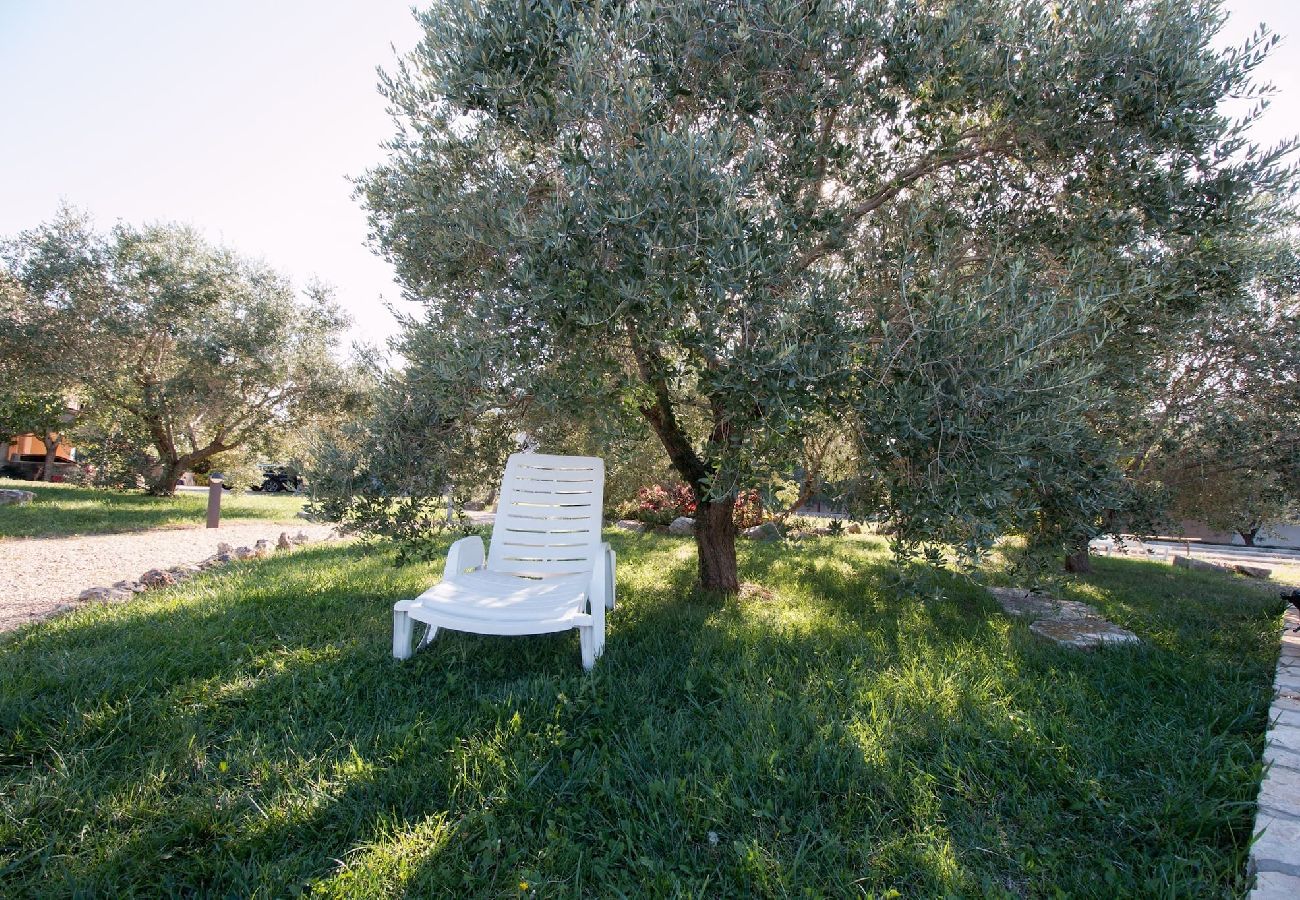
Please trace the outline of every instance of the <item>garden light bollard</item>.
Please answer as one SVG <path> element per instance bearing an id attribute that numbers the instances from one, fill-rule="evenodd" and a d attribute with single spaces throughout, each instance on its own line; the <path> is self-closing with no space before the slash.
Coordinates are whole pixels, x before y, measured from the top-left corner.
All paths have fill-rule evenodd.
<path id="1" fill-rule="evenodd" d="M 219 528 L 221 502 L 223 489 L 222 484 L 223 478 L 219 475 L 214 473 L 209 476 L 209 490 L 206 527 L 210 529 Z"/>

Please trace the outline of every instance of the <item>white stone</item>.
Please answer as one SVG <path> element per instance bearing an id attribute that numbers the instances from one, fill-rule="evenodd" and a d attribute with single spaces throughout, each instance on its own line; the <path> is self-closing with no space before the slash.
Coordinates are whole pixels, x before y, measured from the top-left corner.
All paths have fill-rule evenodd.
<path id="1" fill-rule="evenodd" d="M 1260 808 L 1258 813 L 1255 825 L 1257 839 L 1252 847 L 1251 854 L 1256 869 L 1260 871 L 1276 870 L 1285 865 L 1300 865 L 1300 819 L 1294 819 L 1272 815 L 1264 808 Z"/>
<path id="2" fill-rule="evenodd" d="M 693 535 L 695 530 L 695 519 L 690 517 L 681 516 L 673 520 L 668 529 L 670 534 L 679 535 Z"/>
<path id="3" fill-rule="evenodd" d="M 1278 723 L 1269 728 L 1266 737 L 1266 744 L 1274 745 L 1294 753 L 1300 753 L 1300 727 L 1283 723 Z"/>
<path id="4" fill-rule="evenodd" d="M 615 522 L 614 527 L 627 531 L 635 533 L 642 533 L 647 529 L 645 524 L 636 520 L 624 519 Z"/>
<path id="5" fill-rule="evenodd" d="M 34 501 L 36 496 L 34 492 L 20 489 L 0 489 L 0 505 L 24 505 L 29 504 Z"/>
<path id="6" fill-rule="evenodd" d="M 768 522 L 742 530 L 742 536 L 748 539 L 763 541 L 777 541 L 783 539 L 779 526 L 772 522 Z"/>

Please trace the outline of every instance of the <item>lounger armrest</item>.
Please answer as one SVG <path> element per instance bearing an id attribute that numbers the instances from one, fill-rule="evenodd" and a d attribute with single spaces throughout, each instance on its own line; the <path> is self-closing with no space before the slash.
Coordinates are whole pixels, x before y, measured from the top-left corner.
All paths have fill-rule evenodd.
<path id="1" fill-rule="evenodd" d="M 484 565 L 485 557 L 483 539 L 477 535 L 470 535 L 454 542 L 449 549 L 443 573 L 444 579 L 464 574 L 467 570 L 480 568 Z"/>

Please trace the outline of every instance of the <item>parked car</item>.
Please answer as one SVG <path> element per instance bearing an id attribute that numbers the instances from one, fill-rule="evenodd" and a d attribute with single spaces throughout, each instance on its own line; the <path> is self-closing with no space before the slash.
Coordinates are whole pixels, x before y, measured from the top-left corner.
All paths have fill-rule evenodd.
<path id="1" fill-rule="evenodd" d="M 304 479 L 290 467 L 283 464 L 269 463 L 261 465 L 263 480 L 259 486 L 252 486 L 252 490 L 264 493 L 299 492 L 305 485 Z"/>

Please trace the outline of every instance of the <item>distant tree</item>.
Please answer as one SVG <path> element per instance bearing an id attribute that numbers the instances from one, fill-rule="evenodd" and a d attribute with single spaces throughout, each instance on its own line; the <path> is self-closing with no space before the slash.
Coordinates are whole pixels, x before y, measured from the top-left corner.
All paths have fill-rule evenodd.
<path id="1" fill-rule="evenodd" d="M 182 472 L 222 454 L 298 425 L 316 410 L 328 409 L 339 366 L 330 354 L 345 323 L 323 287 L 311 286 L 300 301 L 285 278 L 264 265 L 209 244 L 190 228 L 170 225 L 118 226 L 105 236 L 95 235 L 76 214 L 66 211 L 53 221 L 21 234 L 4 246 L 9 280 L 22 288 L 28 312 L 0 340 L 0 349 L 23 361 L 31 374 L 75 371 L 87 404 L 130 423 L 148 439 L 153 455 L 144 475 L 153 494 L 171 494 Z"/>
<path id="2" fill-rule="evenodd" d="M 643 422 L 696 497 L 700 583 L 728 592 L 738 588 L 732 504 L 739 491 L 790 475 L 807 437 L 826 416 L 843 424 L 872 489 L 857 492 L 855 510 L 886 515 L 901 548 L 956 540 L 976 552 L 1008 528 L 1030 531 L 1047 505 L 1079 507 L 1042 533 L 1073 542 L 1108 501 L 1107 447 L 1092 422 L 1108 403 L 1094 354 L 1135 311 L 1169 303 L 1164 266 L 1212 230 L 1235 227 L 1258 192 L 1284 185 L 1290 173 L 1245 140 L 1245 126 L 1217 112 L 1226 95 L 1250 91 L 1249 76 L 1272 40 L 1263 32 L 1237 51 L 1210 47 L 1222 19 L 1218 2 L 977 0 L 949 3 L 668 0 L 657 4 L 475 1 L 438 4 L 421 16 L 426 38 L 382 84 L 400 125 L 386 161 L 360 182 L 378 244 L 395 264 L 407 295 L 429 311 L 408 336 L 423 376 L 408 388 L 437 394 L 443 422 L 470 424 L 494 409 Z M 1092 494 L 1058 497 L 1051 486 L 1066 482 Z M 1080 448 L 1102 441 L 1079 475 Z M 440 426 L 445 448 L 453 448 L 458 428 Z"/>
<path id="3" fill-rule="evenodd" d="M 1196 519 L 1220 530 L 1237 531 L 1249 545 L 1265 523 L 1284 521 L 1300 496 L 1300 253 L 1291 238 L 1269 235 L 1235 249 L 1242 258 L 1224 268 L 1235 276 L 1204 287 L 1217 291 L 1216 301 L 1189 312 L 1161 332 L 1146 369 L 1134 380 L 1138 387 L 1128 416 L 1123 422 L 1126 475 L 1138 485 L 1151 484 L 1168 497 L 1170 514 L 1179 519 Z"/>
<path id="4" fill-rule="evenodd" d="M 51 481 L 54 473 L 59 445 L 67 441 L 69 426 L 75 416 L 68 408 L 68 400 L 62 393 L 43 393 L 21 388 L 8 387 L 0 391 L 0 442 L 6 445 L 18 436 L 30 433 L 40 440 L 45 451 L 45 458 L 41 470 L 41 480 Z"/>

